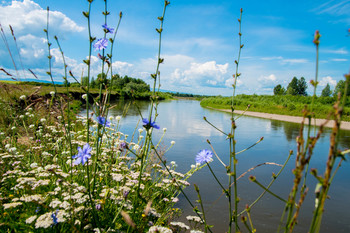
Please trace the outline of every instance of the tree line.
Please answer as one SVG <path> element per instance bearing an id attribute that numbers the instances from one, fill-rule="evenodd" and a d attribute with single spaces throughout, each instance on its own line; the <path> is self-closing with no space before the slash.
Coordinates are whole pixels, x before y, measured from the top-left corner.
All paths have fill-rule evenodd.
<path id="1" fill-rule="evenodd" d="M 128 94 L 132 91 L 140 93 L 145 92 L 149 92 L 150 90 L 150 86 L 146 82 L 141 79 L 137 78 L 133 78 L 126 75 L 123 77 L 117 74 L 113 75 L 112 79 L 108 79 L 106 75 L 107 74 L 101 73 L 99 74 L 98 74 L 96 80 L 93 76 L 90 81 L 90 87 L 93 88 L 100 88 L 102 85 L 102 89 L 111 88 L 111 90 L 113 90 L 123 92 Z M 89 79 L 88 77 L 82 77 L 81 80 L 81 85 L 83 86 L 87 86 Z M 71 86 L 79 86 L 79 84 L 77 83 L 71 83 Z"/>
<path id="2" fill-rule="evenodd" d="M 276 85 L 274 88 L 274 95 L 284 95 L 303 96 L 307 96 L 307 84 L 304 77 L 302 77 L 299 79 L 295 77 L 293 77 L 293 78 L 286 88 L 285 88 L 280 84 Z M 324 97 L 328 97 L 334 95 L 338 95 L 336 94 L 340 92 L 342 96 L 344 93 L 345 82 L 344 80 L 340 80 L 333 91 L 331 89 L 329 83 L 327 83 L 327 84 L 321 92 L 321 96 Z M 350 90 L 349 88 L 346 94 L 348 95 L 346 96 L 350 96 Z"/>

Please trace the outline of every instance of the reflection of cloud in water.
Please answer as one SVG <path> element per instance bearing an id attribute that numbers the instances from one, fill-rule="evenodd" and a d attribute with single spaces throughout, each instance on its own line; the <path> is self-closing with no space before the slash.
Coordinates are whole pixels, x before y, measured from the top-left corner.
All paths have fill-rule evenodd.
<path id="1" fill-rule="evenodd" d="M 201 121 L 197 120 L 197 121 L 188 122 L 188 125 L 186 129 L 186 133 L 190 134 L 199 135 L 206 137 L 216 136 L 223 135 L 203 120 Z M 222 128 L 222 123 L 221 121 L 219 125 L 217 121 L 215 125 L 215 126 L 219 128 L 219 129 Z"/>

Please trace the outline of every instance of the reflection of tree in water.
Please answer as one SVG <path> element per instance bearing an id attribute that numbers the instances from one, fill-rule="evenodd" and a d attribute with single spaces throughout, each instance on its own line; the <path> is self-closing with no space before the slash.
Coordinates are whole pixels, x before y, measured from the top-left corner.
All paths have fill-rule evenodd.
<path id="1" fill-rule="evenodd" d="M 283 128 L 286 138 L 289 142 L 296 139 L 296 138 L 299 134 L 300 125 L 298 124 L 286 122 L 281 121 L 271 120 L 271 128 L 275 131 L 277 131 Z M 339 140 L 339 144 L 341 149 L 349 149 L 350 147 L 350 131 L 346 130 L 342 130 L 340 131 Z M 328 140 L 329 142 L 330 133 L 333 131 L 329 128 L 326 128 L 321 136 L 321 140 Z M 307 125 L 305 125 L 304 132 L 305 134 L 307 131 Z M 316 135 L 318 132 L 319 127 L 316 128 L 316 129 Z M 313 134 L 315 129 L 313 128 L 311 130 L 313 136 Z"/>
<path id="2" fill-rule="evenodd" d="M 339 143 L 341 148 L 344 149 L 349 149 L 350 147 L 350 131 L 346 130 L 345 132 L 345 130 L 341 130 L 340 132 Z"/>
<path id="3" fill-rule="evenodd" d="M 281 121 L 271 120 L 271 128 L 275 131 L 279 130 L 283 128 L 284 133 L 286 137 L 286 138 L 289 142 L 293 140 L 295 141 L 296 138 L 299 134 L 300 125 L 299 124 L 286 122 Z"/>
<path id="4" fill-rule="evenodd" d="M 120 99 L 110 104 L 114 107 L 110 110 L 110 114 L 115 115 L 122 115 L 125 111 L 126 113 L 126 115 L 133 116 L 138 115 L 141 113 L 139 112 L 147 111 L 148 108 L 150 103 L 149 101 L 145 101 L 137 100 L 138 101 L 126 100 Z"/>
<path id="5" fill-rule="evenodd" d="M 295 141 L 296 138 L 299 134 L 300 126 L 299 124 L 284 122 L 283 127 L 284 127 L 284 131 L 286 138 L 289 142 L 293 140 Z"/>
<path id="6" fill-rule="evenodd" d="M 271 127 L 274 131 L 278 131 L 279 129 L 283 127 L 284 122 L 275 120 L 271 120 Z"/>

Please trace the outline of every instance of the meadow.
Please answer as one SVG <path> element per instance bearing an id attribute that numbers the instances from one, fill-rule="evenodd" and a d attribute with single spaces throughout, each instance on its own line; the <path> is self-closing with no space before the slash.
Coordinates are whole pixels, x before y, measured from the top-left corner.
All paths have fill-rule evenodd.
<path id="1" fill-rule="evenodd" d="M 314 156 L 314 149 L 324 130 L 322 124 L 316 131 L 311 128 L 311 121 L 316 116 L 314 111 L 320 99 L 314 94 L 310 99 L 301 99 L 304 119 L 300 126 L 300 132 L 296 139 L 297 148 L 296 152 L 290 151 L 283 164 L 278 164 L 279 170 L 273 174 L 267 185 L 263 185 L 258 177 L 250 176 L 249 180 L 261 188 L 262 194 L 255 200 L 241 209 L 238 168 L 240 164 L 237 156 L 262 142 L 264 138 L 258 138 L 255 143 L 238 152 L 236 130 L 240 116 L 234 114 L 235 107 L 250 104 L 252 109 L 264 108 L 235 94 L 237 79 L 240 75 L 239 71 L 240 55 L 243 48 L 241 27 L 243 10 L 241 8 L 239 19 L 239 46 L 233 85 L 233 95 L 214 106 L 229 105 L 231 110 L 230 121 L 225 123 L 230 127 L 222 129 L 205 117 L 204 121 L 225 137 L 229 151 L 224 160 L 217 154 L 209 138 L 203 148 L 193 158 L 187 171 L 179 173 L 176 161 L 167 161 L 167 152 L 175 144 L 175 140 L 164 147 L 162 143 L 167 132 L 166 128 L 162 129 L 157 122 L 158 112 L 161 64 L 165 61 L 161 56 L 162 35 L 167 7 L 171 2 L 165 1 L 162 14 L 156 18 L 160 26 L 155 30 L 159 38 L 159 43 L 154 73 L 150 74 L 154 83 L 149 96 L 150 106 L 146 115 L 139 112 L 139 119 L 132 134 L 128 135 L 120 131 L 124 114 L 113 116 L 107 115 L 113 106 L 111 100 L 114 92 L 107 82 L 101 83 L 98 89 L 91 89 L 90 62 L 92 58 L 92 48 L 100 51 L 101 73 L 105 73 L 107 79 L 113 80 L 113 47 L 123 13 L 119 13 L 119 22 L 114 29 L 107 24 L 109 14 L 107 0 L 103 12 L 105 20 L 101 28 L 105 35 L 101 38 L 94 38 L 90 25 L 93 0 L 88 0 L 89 8 L 83 12 L 89 31 L 89 49 L 86 61 L 87 79 L 86 86 L 76 80 L 80 86 L 75 89 L 68 85 L 68 72 L 64 54 L 56 36 L 55 43 L 62 55 L 64 73 L 63 78 L 64 87 L 36 88 L 6 83 L 2 84 L 0 104 L 1 111 L 0 146 L 0 203 L 0 232 L 212 232 L 212 225 L 207 221 L 201 186 L 194 185 L 190 187 L 189 178 L 201 169 L 207 169 L 213 177 L 227 201 L 227 213 L 216 213 L 227 217 L 227 232 L 256 232 L 261 226 L 255 224 L 249 213 L 265 194 L 271 195 L 284 203 L 280 223 L 276 226 L 277 232 L 292 232 L 298 221 L 299 213 L 309 189 L 306 185 L 306 179 L 315 179 L 317 183 L 315 193 L 315 205 L 310 225 L 309 232 L 320 232 L 325 204 L 332 181 L 342 163 L 348 157 L 349 150 L 339 151 L 339 127 L 347 112 L 346 97 L 338 96 L 332 108 L 328 107 L 323 110 L 329 112 L 326 118 L 335 120 L 330 140 L 330 146 L 324 172 L 309 168 L 310 161 Z M 288 195 L 282 198 L 269 189 L 283 171 L 294 152 L 296 161 L 293 176 L 293 184 Z M 181 212 L 176 206 L 180 198 L 193 210 L 193 214 L 186 217 L 186 221 L 176 221 Z M 49 38 L 49 23 L 44 30 L 47 37 L 49 68 L 48 75 L 53 83 L 54 79 L 51 68 L 51 51 L 53 42 Z M 74 90 L 85 100 L 85 116 L 79 115 L 80 105 L 69 96 Z M 222 164 L 222 170 L 227 176 L 225 184 L 217 178 L 218 171 L 212 168 L 211 163 L 215 159 Z M 183 191 L 193 187 L 197 195 L 197 201 L 193 203 Z M 320 42 L 320 34 L 316 30 L 313 41 L 317 55 Z M 281 98 L 277 106 L 287 107 L 291 112 L 292 104 L 285 99 Z M 161 131 L 162 135 L 158 141 L 153 137 L 154 131 Z M 252 163 L 251 168 L 244 174 L 248 174 L 259 165 Z M 346 74 L 346 89 L 350 80 L 350 74 Z M 261 102 L 267 102 L 268 97 L 259 97 Z M 315 91 L 318 83 L 316 75 L 314 85 Z M 47 13 L 48 23 L 50 14 L 49 7 Z M 295 110 L 300 107 L 294 104 Z M 128 111 L 127 105 L 124 110 Z"/>
<path id="2" fill-rule="evenodd" d="M 300 96 L 282 95 L 278 96 L 266 95 L 246 95 L 243 94 L 235 96 L 234 108 L 238 110 L 246 110 L 256 112 L 260 112 L 296 116 L 303 116 L 303 110 L 307 105 L 311 105 L 313 98 L 312 96 Z M 314 101 L 313 107 L 313 111 L 316 117 L 317 118 L 326 119 L 329 113 L 332 109 L 333 105 L 336 101 L 336 97 L 316 97 Z M 220 109 L 230 109 L 232 100 L 230 97 L 215 96 L 217 97 L 208 97 L 201 100 L 201 106 L 206 107 L 210 107 Z M 350 120 L 350 102 L 349 96 L 343 110 L 343 120 L 348 121 Z"/>

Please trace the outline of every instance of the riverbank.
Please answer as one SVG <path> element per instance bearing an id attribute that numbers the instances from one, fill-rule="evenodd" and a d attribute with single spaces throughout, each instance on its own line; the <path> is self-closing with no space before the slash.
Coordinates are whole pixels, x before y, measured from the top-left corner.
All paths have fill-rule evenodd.
<path id="1" fill-rule="evenodd" d="M 246 111 L 246 112 L 239 110 L 235 110 L 236 115 L 237 114 L 243 114 L 243 112 L 245 116 L 249 116 L 262 118 L 274 120 L 289 122 L 296 123 L 301 123 L 303 118 L 298 116 L 292 116 L 276 114 L 257 112 Z M 350 130 L 350 122 L 344 121 L 342 121 L 340 127 L 343 130 Z M 323 125 L 326 120 L 327 119 L 316 119 L 316 121 L 312 120 L 312 125 L 320 126 L 322 123 Z M 229 109 L 220 109 L 209 107 L 205 107 L 207 108 L 230 113 L 232 111 Z M 331 128 L 332 128 L 334 124 L 334 120 L 331 120 L 327 122 L 325 126 Z"/>

